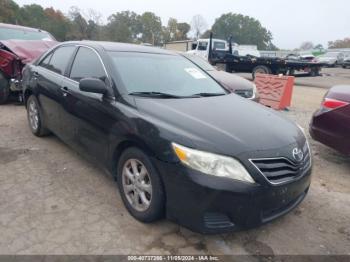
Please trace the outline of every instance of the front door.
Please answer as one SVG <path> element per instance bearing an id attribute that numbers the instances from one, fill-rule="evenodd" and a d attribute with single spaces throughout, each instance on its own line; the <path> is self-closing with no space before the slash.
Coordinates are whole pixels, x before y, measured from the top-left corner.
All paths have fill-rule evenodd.
<path id="1" fill-rule="evenodd" d="M 100 94 L 84 92 L 79 89 L 79 81 L 84 78 L 98 78 L 104 81 L 108 84 L 108 76 L 98 55 L 94 50 L 86 47 L 80 47 L 73 62 L 68 78 L 64 78 L 62 84 L 65 95 L 63 119 L 63 125 L 67 127 L 65 135 L 69 141 L 78 151 L 91 157 L 101 163 L 106 163 L 109 147 L 109 135 L 110 129 L 114 122 L 114 118 L 112 112 L 112 100 L 106 98 Z"/>

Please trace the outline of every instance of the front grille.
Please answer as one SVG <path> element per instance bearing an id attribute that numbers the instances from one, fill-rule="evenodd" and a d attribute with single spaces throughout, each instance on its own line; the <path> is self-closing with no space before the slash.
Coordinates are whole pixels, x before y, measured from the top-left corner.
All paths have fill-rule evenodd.
<path id="1" fill-rule="evenodd" d="M 256 159 L 250 160 L 254 165 L 266 178 L 270 182 L 274 184 L 282 183 L 296 178 L 303 174 L 310 168 L 311 164 L 311 158 L 308 148 L 304 153 L 304 158 L 300 163 L 296 163 L 286 158 L 280 157 L 282 158 L 276 158 Z"/>
<path id="2" fill-rule="evenodd" d="M 253 96 L 253 90 L 235 90 L 234 93 L 245 98 L 252 98 Z"/>

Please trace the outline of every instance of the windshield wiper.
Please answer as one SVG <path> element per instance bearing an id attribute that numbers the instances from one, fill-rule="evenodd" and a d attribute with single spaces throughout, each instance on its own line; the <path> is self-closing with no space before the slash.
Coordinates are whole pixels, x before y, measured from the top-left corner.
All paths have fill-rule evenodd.
<path id="1" fill-rule="evenodd" d="M 132 92 L 128 94 L 131 95 L 138 96 L 149 97 L 166 98 L 191 98 L 196 96 L 179 96 L 171 94 L 159 92 Z"/>
<path id="2" fill-rule="evenodd" d="M 216 96 L 222 96 L 227 94 L 225 93 L 198 93 L 193 95 L 196 96 L 207 97 Z"/>

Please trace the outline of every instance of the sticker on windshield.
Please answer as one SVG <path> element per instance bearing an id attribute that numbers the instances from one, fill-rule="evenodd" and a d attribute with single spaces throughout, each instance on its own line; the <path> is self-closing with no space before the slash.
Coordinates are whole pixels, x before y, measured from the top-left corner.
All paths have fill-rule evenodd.
<path id="1" fill-rule="evenodd" d="M 195 68 L 185 68 L 184 70 L 192 76 L 193 78 L 198 79 L 204 79 L 207 77 L 204 74 L 197 69 Z"/>

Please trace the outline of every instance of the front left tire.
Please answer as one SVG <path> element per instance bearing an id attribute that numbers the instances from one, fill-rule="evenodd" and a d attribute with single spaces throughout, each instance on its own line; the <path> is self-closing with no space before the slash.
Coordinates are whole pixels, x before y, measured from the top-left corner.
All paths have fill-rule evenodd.
<path id="1" fill-rule="evenodd" d="M 120 157 L 118 162 L 117 181 L 119 189 L 124 205 L 133 217 L 142 222 L 149 223 L 160 219 L 164 216 L 165 204 L 165 196 L 162 182 L 160 176 L 151 161 L 149 156 L 141 150 L 135 147 L 132 147 L 125 150 Z"/>
<path id="2" fill-rule="evenodd" d="M 31 95 L 28 99 L 26 105 L 27 111 L 27 115 L 29 126 L 32 132 L 35 136 L 42 137 L 48 135 L 50 132 L 47 128 L 44 123 L 43 118 L 37 98 L 33 95 Z"/>

